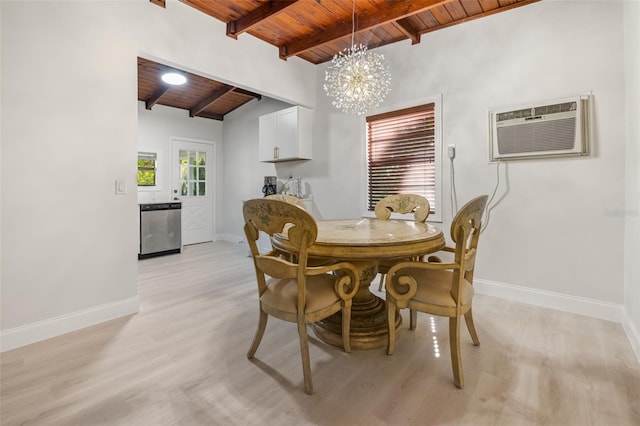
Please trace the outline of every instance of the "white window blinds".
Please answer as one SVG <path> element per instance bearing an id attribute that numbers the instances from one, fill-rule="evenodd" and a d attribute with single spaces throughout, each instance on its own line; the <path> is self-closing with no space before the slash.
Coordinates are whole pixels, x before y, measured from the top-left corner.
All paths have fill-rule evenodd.
<path id="1" fill-rule="evenodd" d="M 368 210 L 373 211 L 377 203 L 383 198 L 389 195 L 404 193 L 420 194 L 429 200 L 432 215 L 440 208 L 436 203 L 435 112 L 435 103 L 418 106 L 367 117 L 368 181 Z"/>

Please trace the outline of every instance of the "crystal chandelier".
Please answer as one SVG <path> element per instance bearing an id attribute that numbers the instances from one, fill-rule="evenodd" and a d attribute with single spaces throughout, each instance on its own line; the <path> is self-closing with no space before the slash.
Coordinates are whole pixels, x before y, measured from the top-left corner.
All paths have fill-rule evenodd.
<path id="1" fill-rule="evenodd" d="M 346 48 L 333 57 L 331 66 L 326 70 L 324 89 L 329 97 L 333 98 L 332 104 L 347 113 L 361 115 L 378 106 L 389 92 L 390 76 L 388 66 L 382 54 L 372 53 L 363 45 L 354 45 L 355 23 L 355 0 L 354 0 L 352 18 L 352 42 L 350 48 Z"/>

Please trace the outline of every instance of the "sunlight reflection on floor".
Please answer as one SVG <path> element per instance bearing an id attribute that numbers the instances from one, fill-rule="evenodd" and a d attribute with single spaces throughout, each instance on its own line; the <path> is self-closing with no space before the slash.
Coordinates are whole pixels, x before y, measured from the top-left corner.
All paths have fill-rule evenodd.
<path id="1" fill-rule="evenodd" d="M 436 334 L 437 329 L 436 328 L 435 319 L 432 315 L 430 318 L 430 325 L 431 331 L 434 335 L 432 337 L 433 341 L 434 353 L 435 357 L 438 358 L 440 357 L 439 345 L 438 340 Z"/>

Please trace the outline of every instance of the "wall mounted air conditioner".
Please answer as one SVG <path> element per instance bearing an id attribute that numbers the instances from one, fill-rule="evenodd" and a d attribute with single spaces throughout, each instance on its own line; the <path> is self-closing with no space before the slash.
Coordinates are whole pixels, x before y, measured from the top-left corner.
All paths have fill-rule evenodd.
<path id="1" fill-rule="evenodd" d="M 512 107 L 496 108 L 489 111 L 490 127 L 490 161 L 502 160 L 589 155 L 590 151 L 591 127 L 590 119 L 591 111 L 591 95 L 582 95 L 569 98 Z"/>

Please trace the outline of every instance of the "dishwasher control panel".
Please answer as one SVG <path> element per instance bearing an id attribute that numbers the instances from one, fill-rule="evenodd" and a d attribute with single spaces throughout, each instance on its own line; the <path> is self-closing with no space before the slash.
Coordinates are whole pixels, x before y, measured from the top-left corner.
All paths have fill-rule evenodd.
<path id="1" fill-rule="evenodd" d="M 165 210 L 176 209 L 181 209 L 181 203 L 176 203 L 173 202 L 169 203 L 159 203 L 141 204 L 140 207 L 141 211 Z"/>

